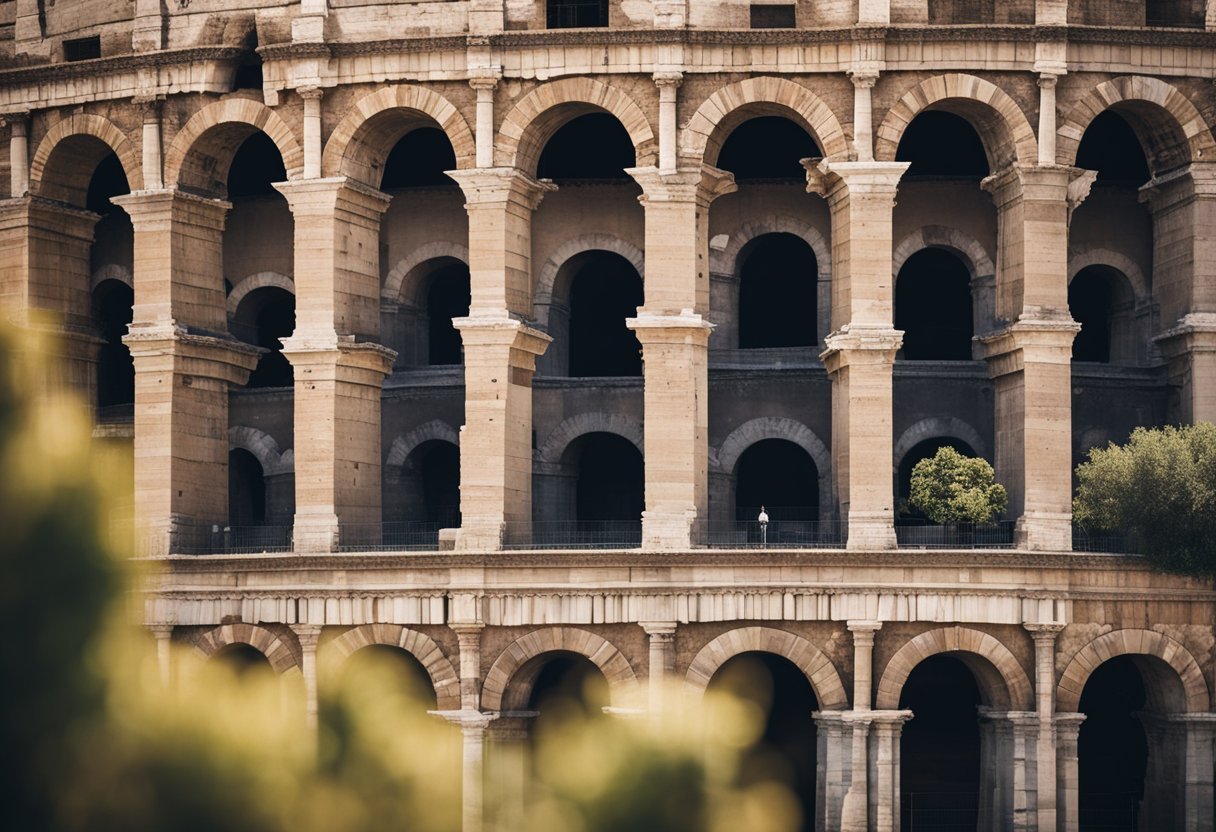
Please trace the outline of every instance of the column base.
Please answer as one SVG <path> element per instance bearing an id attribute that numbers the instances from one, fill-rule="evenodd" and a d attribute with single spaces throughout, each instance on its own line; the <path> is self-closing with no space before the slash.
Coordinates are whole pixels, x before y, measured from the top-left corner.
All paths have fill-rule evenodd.
<path id="1" fill-rule="evenodd" d="M 293 537 L 293 550 L 299 553 L 323 553 L 337 551 L 340 540 L 339 519 L 335 513 L 317 513 L 303 514 L 297 513 L 294 518 Z"/>
<path id="2" fill-rule="evenodd" d="M 1018 519 L 1015 528 L 1014 541 L 1017 548 L 1040 551 L 1072 551 L 1072 521 L 1071 514 L 1059 514 L 1039 512 L 1027 512 Z"/>
<path id="3" fill-rule="evenodd" d="M 486 521 L 462 520 L 462 526 L 455 532 L 454 549 L 458 551 L 497 551 L 502 549 L 505 541 L 506 524 L 501 521 Z"/>
<path id="4" fill-rule="evenodd" d="M 897 548 L 897 540 L 892 516 L 887 512 L 873 513 L 849 512 L 847 520 L 847 539 L 846 548 L 850 550 L 892 550 Z"/>
<path id="5" fill-rule="evenodd" d="M 696 541 L 696 521 L 697 513 L 695 509 L 690 508 L 683 510 L 677 509 L 669 510 L 659 509 L 642 511 L 642 548 L 666 551 L 690 549 Z"/>

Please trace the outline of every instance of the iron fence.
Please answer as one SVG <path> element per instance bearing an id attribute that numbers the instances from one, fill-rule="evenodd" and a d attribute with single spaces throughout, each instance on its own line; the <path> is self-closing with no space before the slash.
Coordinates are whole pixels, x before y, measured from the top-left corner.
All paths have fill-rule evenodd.
<path id="1" fill-rule="evenodd" d="M 584 28 L 603 27 L 608 25 L 608 12 L 606 0 L 566 0 L 568 2 L 548 3 L 546 18 L 547 28 Z"/>
<path id="2" fill-rule="evenodd" d="M 762 549 L 766 548 L 799 549 L 840 548 L 845 544 L 845 530 L 842 523 L 834 521 L 775 519 L 781 516 L 775 508 L 770 513 L 770 519 L 765 525 L 755 520 L 740 520 L 724 522 L 709 521 L 697 529 L 694 538 L 710 548 L 745 549 Z"/>
<path id="3" fill-rule="evenodd" d="M 292 548 L 292 525 L 221 526 L 217 524 L 179 524 L 173 532 L 170 542 L 170 551 L 175 554 L 246 554 L 290 552 Z"/>
<path id="4" fill-rule="evenodd" d="M 344 524 L 340 526 L 338 550 L 343 552 L 360 551 L 438 551 L 441 529 L 459 527 L 458 518 L 454 523 L 412 521 L 404 521 L 364 524 Z"/>
<path id="5" fill-rule="evenodd" d="M 1113 554 L 1138 554 L 1143 552 L 1142 548 L 1137 546 L 1132 535 L 1116 532 L 1095 530 L 1090 531 L 1078 526 L 1074 526 L 1073 533 L 1073 550 L 1079 552 Z"/>
<path id="6" fill-rule="evenodd" d="M 507 523 L 504 529 L 504 548 L 517 550 L 522 549 L 633 549 L 641 547 L 641 519 L 634 521 L 536 521 L 529 523 Z"/>
<path id="7" fill-rule="evenodd" d="M 914 792 L 903 796 L 903 828 L 909 832 L 953 832 L 958 829 L 973 832 L 977 828 L 979 812 L 979 794 L 972 792 L 948 793 Z"/>
<path id="8" fill-rule="evenodd" d="M 896 525 L 897 545 L 902 548 L 943 549 L 998 549 L 1014 547 L 1014 521 L 981 524 L 977 523 L 935 524 L 927 522 L 922 523 L 916 522 L 903 522 Z"/>

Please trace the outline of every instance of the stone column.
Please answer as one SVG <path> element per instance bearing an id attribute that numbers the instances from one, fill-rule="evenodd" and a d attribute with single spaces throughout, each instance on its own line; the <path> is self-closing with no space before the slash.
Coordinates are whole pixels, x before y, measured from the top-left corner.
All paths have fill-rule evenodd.
<path id="1" fill-rule="evenodd" d="M 1144 785 L 1144 795 L 1139 807 L 1139 826 L 1147 830 L 1190 830 L 1197 827 L 1187 826 L 1186 787 L 1186 732 L 1177 715 L 1171 715 L 1142 711 L 1134 716 L 1142 726 L 1147 742 L 1147 768 Z"/>
<path id="2" fill-rule="evenodd" d="M 175 626 L 169 624 L 151 624 L 146 627 L 156 640 L 156 651 L 158 666 L 162 683 L 167 689 L 170 685 L 172 678 L 172 634 Z"/>
<path id="3" fill-rule="evenodd" d="M 493 808 L 490 828 L 495 832 L 514 832 L 520 828 L 524 814 L 529 783 L 529 749 L 528 740 L 531 721 L 536 717 L 537 712 L 507 712 L 499 715 L 490 729 L 490 751 L 487 763 L 488 777 L 487 788 L 492 791 L 490 804 Z"/>
<path id="4" fill-rule="evenodd" d="M 1040 89 L 1039 136 L 1038 161 L 1040 166 L 1051 166 L 1056 164 L 1056 129 L 1057 125 L 1056 102 L 1056 89 L 1059 75 L 1049 72 L 1044 72 L 1039 74 L 1038 85 Z"/>
<path id="5" fill-rule="evenodd" d="M 112 199 L 130 215 L 134 230 L 134 320 L 125 339 L 135 363 L 135 503 L 141 528 L 142 554 L 166 554 L 174 547 L 198 546 L 212 525 L 227 524 L 228 396 L 231 387 L 245 384 L 262 351 L 225 335 L 227 327 L 222 258 L 222 238 L 228 203 L 169 190 L 136 192 Z"/>
<path id="6" fill-rule="evenodd" d="M 852 634 L 854 649 L 854 685 L 853 706 L 854 710 L 869 710 L 872 706 L 872 656 L 876 633 L 883 626 L 879 621 L 849 620 L 846 625 Z"/>
<path id="7" fill-rule="evenodd" d="M 854 148 L 859 161 L 872 162 L 874 158 L 873 141 L 872 90 L 879 76 L 879 71 L 871 68 L 856 68 L 848 72 L 854 87 Z"/>
<path id="8" fill-rule="evenodd" d="M 134 52 L 145 52 L 158 51 L 164 47 L 164 20 L 162 14 L 162 0 L 135 0 L 134 21 L 132 40 L 132 47 Z"/>
<path id="9" fill-rule="evenodd" d="M 731 174 L 703 165 L 666 174 L 653 167 L 628 170 L 644 191 L 646 270 L 644 306 L 627 323 L 642 343 L 644 363 L 644 443 L 646 495 L 642 532 L 644 547 L 650 549 L 678 549 L 690 547 L 708 522 L 708 342 L 709 333 L 708 210 L 714 199 L 736 189 Z"/>
<path id="10" fill-rule="evenodd" d="M 840 828 L 844 799 L 851 783 L 852 731 L 845 723 L 845 711 L 820 711 L 812 714 L 816 724 L 817 746 L 817 771 L 815 832 L 826 832 Z"/>
<path id="11" fill-rule="evenodd" d="M 432 713 L 460 727 L 462 734 L 462 793 L 461 826 L 462 832 L 480 832 L 484 828 L 485 816 L 484 806 L 485 740 L 487 729 L 494 720 L 495 716 L 474 711 L 461 710 Z"/>
<path id="12" fill-rule="evenodd" d="M 133 102 L 140 106 L 142 118 L 142 171 L 145 188 L 152 190 L 163 189 L 162 127 L 161 122 L 164 96 L 152 96 L 136 97 Z"/>
<path id="13" fill-rule="evenodd" d="M 476 92 L 476 161 L 478 168 L 492 168 L 494 163 L 493 159 L 494 147 L 494 95 L 499 79 L 497 74 L 469 78 L 469 84 Z"/>
<path id="14" fill-rule="evenodd" d="M 659 91 L 659 173 L 670 174 L 677 172 L 678 137 L 677 108 L 678 89 L 683 80 L 683 74 L 679 72 L 655 72 L 653 79 Z"/>
<path id="15" fill-rule="evenodd" d="M 899 829 L 900 813 L 900 742 L 903 725 L 914 716 L 909 710 L 871 712 L 876 745 L 875 754 L 875 782 L 870 802 L 873 816 L 872 828 L 877 832 L 895 832 Z"/>
<path id="16" fill-rule="evenodd" d="M 852 728 L 851 764 L 850 785 L 843 801 L 841 823 L 842 832 L 867 832 L 870 798 L 868 784 L 868 737 L 871 720 L 872 686 L 872 656 L 875 634 L 883 626 L 878 621 L 851 621 L 847 625 L 853 635 L 854 653 L 854 675 L 853 710 L 845 714 L 845 720 Z"/>
<path id="17" fill-rule="evenodd" d="M 893 399 L 892 372 L 895 354 L 902 341 L 902 334 L 893 328 L 892 215 L 898 182 L 909 165 L 905 163 L 807 161 L 808 192 L 825 194 L 832 215 L 832 332 L 825 340 L 826 349 L 822 356 L 832 382 L 832 463 L 841 518 L 847 525 L 848 549 L 895 549 L 893 453 Z"/>
<path id="18" fill-rule="evenodd" d="M 448 172 L 463 188 L 469 219 L 471 299 L 470 316 L 454 320 L 465 349 L 465 419 L 461 439 L 461 504 L 462 526 L 455 544 L 460 549 L 500 549 L 507 534 L 512 542 L 530 543 L 532 512 L 532 381 L 537 357 L 543 354 L 552 338 L 522 322 L 532 316 L 531 219 L 545 193 L 554 189 L 551 183 L 543 183 L 515 168 L 485 168 Z"/>
<path id="19" fill-rule="evenodd" d="M 1035 745 L 1038 732 L 1037 713 L 1005 711 L 982 706 L 978 709 L 981 733 L 980 811 L 978 828 L 982 830 L 1013 830 L 1023 832 L 1052 827 L 1039 827 L 1036 821 L 1036 784 Z"/>
<path id="20" fill-rule="evenodd" d="M 10 131 L 10 181 L 11 185 L 10 196 L 14 198 L 25 196 L 29 189 L 29 159 L 28 134 L 29 114 L 24 112 L 5 113 L 0 120 Z"/>
<path id="21" fill-rule="evenodd" d="M 1036 712 L 1038 723 L 1036 751 L 1037 778 L 1035 786 L 1037 793 L 1037 829 L 1054 830 L 1057 826 L 1056 784 L 1057 780 L 1056 764 L 1057 760 L 1054 717 L 1056 681 L 1055 670 L 1055 650 L 1056 640 L 1064 625 L 1052 623 L 1028 623 L 1023 625 L 1031 634 L 1035 647 L 1035 678 Z"/>
<path id="22" fill-rule="evenodd" d="M 998 210 L 997 331 L 980 336 L 995 389 L 996 427 L 996 476 L 1009 492 L 1008 515 L 1017 519 L 1016 542 L 1021 547 L 1039 550 L 1067 551 L 1071 549 L 1071 466 L 1059 462 L 1071 459 L 1071 345 L 1079 326 L 1070 318 L 1067 295 L 1067 259 L 1068 221 L 1071 211 L 1087 193 L 1092 177 L 1077 169 L 1064 167 L 1029 167 L 1016 164 L 985 179 L 983 185 L 992 195 Z"/>
<path id="23" fill-rule="evenodd" d="M 1216 746 L 1216 713 L 1189 713 L 1176 716 L 1184 728 L 1186 748 L 1184 766 L 1185 809 L 1184 828 L 1190 832 L 1211 832 L 1216 827 L 1214 805 L 1214 750 Z"/>
<path id="24" fill-rule="evenodd" d="M 480 647 L 481 635 L 485 625 L 481 623 L 463 623 L 450 625 L 457 636 L 459 648 L 460 688 L 461 710 L 480 711 L 481 662 Z"/>
<path id="25" fill-rule="evenodd" d="M 1086 718 L 1083 713 L 1058 713 L 1053 719 L 1056 744 L 1057 787 L 1056 791 L 1057 825 L 1058 832 L 1079 832 L 1079 788 L 1078 737 L 1081 724 Z"/>
<path id="26" fill-rule="evenodd" d="M 1194 162 L 1184 170 L 1156 178 L 1142 188 L 1142 200 L 1148 204 L 1154 221 L 1153 292 L 1165 330 L 1153 339 L 1168 362 L 1171 383 L 1179 387 L 1182 395 L 1170 420 L 1186 423 L 1216 420 L 1216 262 L 1216 239 L 1208 231 L 1216 221 L 1216 162 Z"/>
<path id="27" fill-rule="evenodd" d="M 322 109 L 323 89 L 317 86 L 304 86 L 296 90 L 303 101 L 304 107 L 303 133 L 304 143 L 304 179 L 317 179 L 321 177 L 322 147 Z"/>
<path id="28" fill-rule="evenodd" d="M 313 730 L 317 729 L 318 706 L 317 649 L 322 626 L 313 624 L 294 624 L 290 626 L 297 638 L 301 649 L 301 670 L 305 686 L 306 718 L 308 727 Z"/>
<path id="29" fill-rule="evenodd" d="M 648 705 L 651 715 L 657 717 L 662 713 L 663 703 L 664 686 L 670 682 L 675 670 L 675 646 L 674 642 L 677 626 L 676 622 L 638 622 L 648 636 L 649 646 L 648 696 Z"/>
<path id="30" fill-rule="evenodd" d="M 330 551 L 337 545 L 375 547 L 380 541 L 381 459 L 380 411 L 382 382 L 391 371 L 395 353 L 379 344 L 379 218 L 390 202 L 387 196 L 356 181 L 341 177 L 278 183 L 274 186 L 287 198 L 294 220 L 294 281 L 296 289 L 296 327 L 291 337 L 284 340 L 284 352 L 294 370 L 294 417 L 296 504 L 294 543 L 296 551 Z"/>

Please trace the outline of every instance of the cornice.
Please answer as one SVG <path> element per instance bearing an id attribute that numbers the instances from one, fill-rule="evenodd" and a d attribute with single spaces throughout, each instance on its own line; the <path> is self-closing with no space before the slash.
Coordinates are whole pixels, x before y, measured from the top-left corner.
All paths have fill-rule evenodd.
<path id="1" fill-rule="evenodd" d="M 224 46 L 208 46 L 146 53 L 134 53 L 112 57 L 65 63 L 50 63 L 0 70 L 0 86 L 10 86 L 24 83 L 94 76 L 169 65 L 186 64 L 202 61 L 237 60 L 244 52 L 240 48 Z"/>

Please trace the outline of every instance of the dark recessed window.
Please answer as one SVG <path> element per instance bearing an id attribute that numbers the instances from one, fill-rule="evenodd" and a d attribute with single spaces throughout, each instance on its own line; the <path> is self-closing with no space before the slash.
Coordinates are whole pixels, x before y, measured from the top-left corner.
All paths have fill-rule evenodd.
<path id="1" fill-rule="evenodd" d="M 795 4 L 769 5 L 752 4 L 750 8 L 750 24 L 752 29 L 781 28 L 796 28 L 796 8 Z"/>
<path id="2" fill-rule="evenodd" d="M 64 59 L 69 62 L 101 58 L 100 36 L 63 41 Z"/>
<path id="3" fill-rule="evenodd" d="M 563 0 L 556 2 L 549 0 L 546 5 L 547 13 L 547 27 L 551 29 L 564 28 L 588 28 L 608 26 L 608 0 Z"/>

